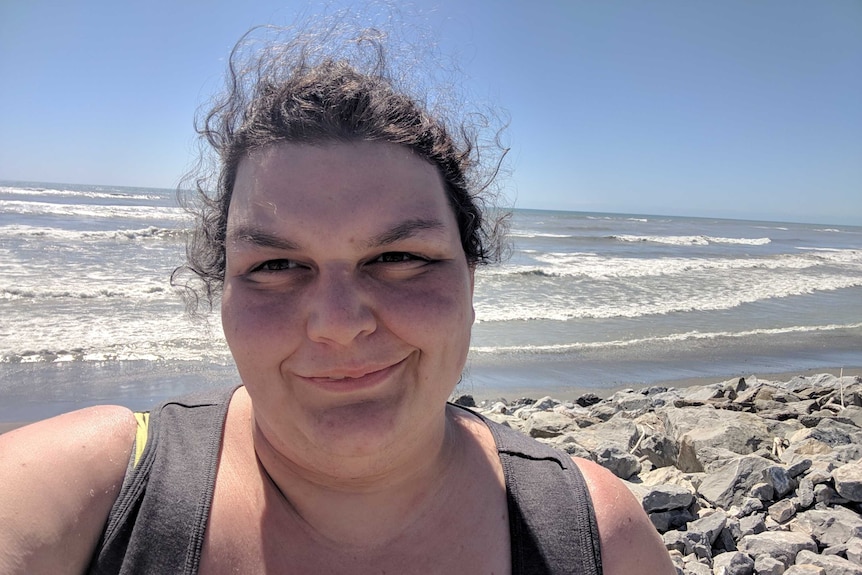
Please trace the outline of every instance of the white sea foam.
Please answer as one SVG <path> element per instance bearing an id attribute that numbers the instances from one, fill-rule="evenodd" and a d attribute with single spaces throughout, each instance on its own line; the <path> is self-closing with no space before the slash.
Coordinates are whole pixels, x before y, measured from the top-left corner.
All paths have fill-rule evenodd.
<path id="1" fill-rule="evenodd" d="M 513 229 L 509 231 L 509 237 L 516 238 L 526 238 L 530 239 L 535 238 L 570 238 L 575 237 L 569 234 L 557 234 Z"/>
<path id="2" fill-rule="evenodd" d="M 74 300 L 115 299 L 120 298 L 140 300 L 160 299 L 166 297 L 176 297 L 170 286 L 140 282 L 131 284 L 117 284 L 110 287 L 87 287 L 78 282 L 74 287 L 78 289 L 46 289 L 38 287 L 16 287 L 0 285 L 0 300 L 39 300 L 70 299 Z"/>
<path id="3" fill-rule="evenodd" d="M 511 264 L 480 270 L 477 277 L 540 275 L 551 277 L 573 277 L 599 279 L 622 278 L 638 278 L 660 276 L 677 276 L 710 271 L 727 272 L 756 269 L 777 271 L 784 270 L 799 270 L 837 264 L 862 270 L 862 251 L 850 249 L 810 249 L 800 248 L 801 253 L 787 254 L 759 257 L 732 258 L 728 257 L 695 258 L 677 257 L 655 258 L 615 257 L 588 252 L 554 252 L 530 256 L 540 265 L 520 264 Z"/>
<path id="4" fill-rule="evenodd" d="M 150 239 L 166 239 L 170 240 L 182 237 L 187 233 L 182 228 L 162 228 L 151 226 L 144 228 L 101 231 L 90 231 L 72 230 L 48 227 L 21 225 L 11 225 L 7 226 L 0 226 L 0 238 L 5 237 L 35 238 L 57 240 L 68 242 L 84 240 L 99 241 L 133 240 Z"/>
<path id="5" fill-rule="evenodd" d="M 500 355 L 507 354 L 563 354 L 581 351 L 601 349 L 635 347 L 653 344 L 676 343 L 688 341 L 709 340 L 718 340 L 724 338 L 738 339 L 748 337 L 784 335 L 797 333 L 830 332 L 841 330 L 853 330 L 862 328 L 862 323 L 842 325 L 838 324 L 755 329 L 736 332 L 710 332 L 692 331 L 660 336 L 621 340 L 567 343 L 563 344 L 508 346 L 476 346 L 469 349 L 474 354 Z"/>
<path id="6" fill-rule="evenodd" d="M 667 282 L 657 284 L 609 285 L 603 290 L 596 286 L 557 286 L 555 291 L 545 283 L 541 292 L 533 292 L 533 298 L 522 291 L 516 305 L 500 305 L 496 298 L 477 297 L 474 306 L 478 322 L 499 322 L 541 320 L 565 321 L 579 319 L 636 318 L 682 312 L 730 310 L 745 304 L 862 286 L 862 276 L 812 276 L 801 274 L 787 274 L 783 276 L 774 276 L 767 282 L 744 276 L 717 278 L 707 285 L 690 284 L 684 285 Z M 484 286 L 477 281 L 477 293 L 482 295 Z"/>
<path id="7" fill-rule="evenodd" d="M 75 190 L 48 188 L 24 188 L 0 186 L 0 194 L 17 196 L 73 197 L 93 199 L 124 200 L 153 201 L 162 199 L 160 195 L 152 194 L 127 193 L 118 191 L 110 192 L 86 190 Z"/>
<path id="8" fill-rule="evenodd" d="M 46 215 L 70 217 L 103 218 L 122 218 L 152 220 L 164 220 L 179 221 L 188 219 L 188 215 L 182 208 L 176 207 L 104 205 L 70 204 L 60 204 L 45 202 L 41 202 L 10 200 L 0 200 L 0 213 L 22 215 Z"/>
<path id="9" fill-rule="evenodd" d="M 677 236 L 648 236 L 622 234 L 609 236 L 613 239 L 624 242 L 647 242 L 682 246 L 689 245 L 698 245 L 702 246 L 713 244 L 764 245 L 768 244 L 772 241 L 769 237 L 757 238 L 740 238 L 718 237 L 699 235 Z"/>

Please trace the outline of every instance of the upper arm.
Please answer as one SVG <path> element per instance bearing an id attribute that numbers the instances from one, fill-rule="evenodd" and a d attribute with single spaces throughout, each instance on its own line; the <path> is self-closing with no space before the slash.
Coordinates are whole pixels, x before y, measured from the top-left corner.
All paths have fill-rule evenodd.
<path id="1" fill-rule="evenodd" d="M 124 477 L 133 445 L 136 423 L 129 409 L 113 406 L 100 406 L 69 413 L 0 435 L 0 554 L 0 570 L 4 573 L 80 573 L 87 568 Z"/>
<path id="2" fill-rule="evenodd" d="M 604 575 L 627 575 L 633 573 L 648 575 L 674 575 L 676 571 L 660 536 L 637 500 L 623 483 L 607 470 L 593 462 L 574 457 L 587 483 L 595 510 L 599 533 Z"/>

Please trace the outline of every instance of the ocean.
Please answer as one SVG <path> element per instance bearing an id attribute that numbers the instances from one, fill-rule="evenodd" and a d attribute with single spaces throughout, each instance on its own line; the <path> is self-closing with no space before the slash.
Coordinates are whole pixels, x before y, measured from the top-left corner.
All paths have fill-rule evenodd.
<path id="1" fill-rule="evenodd" d="M 862 366 L 862 227 L 621 214 L 515 210 L 511 224 L 511 256 L 505 264 L 476 271 L 475 306 L 477 316 L 467 368 L 457 391 L 481 396 L 569 395 L 693 378 L 714 378 Z M 182 261 L 189 218 L 176 202 L 174 190 L 120 187 L 0 182 L 0 421 L 27 421 L 97 403 L 115 403 L 142 410 L 169 396 L 238 383 L 216 311 L 206 320 L 192 320 L 168 278 Z"/>

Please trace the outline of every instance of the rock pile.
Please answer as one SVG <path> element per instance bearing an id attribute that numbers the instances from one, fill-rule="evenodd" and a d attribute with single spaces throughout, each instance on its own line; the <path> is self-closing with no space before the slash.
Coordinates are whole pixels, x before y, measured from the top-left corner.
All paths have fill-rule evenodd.
<path id="1" fill-rule="evenodd" d="M 641 502 L 672 555 L 679 574 L 774 575 L 862 575 L 862 377 L 834 377 L 827 374 L 782 382 L 742 379 L 683 389 L 659 387 L 620 391 L 604 401 L 590 394 L 570 403 L 550 399 L 484 402 L 472 408 L 489 418 L 522 431 L 571 454 L 595 460 L 625 481 Z M 455 403 L 469 404 L 473 399 L 462 396 Z"/>

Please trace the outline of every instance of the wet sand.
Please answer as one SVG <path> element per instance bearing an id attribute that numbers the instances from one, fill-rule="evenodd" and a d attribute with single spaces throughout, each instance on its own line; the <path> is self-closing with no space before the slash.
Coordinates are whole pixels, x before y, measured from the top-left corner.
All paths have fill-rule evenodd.
<path id="1" fill-rule="evenodd" d="M 106 404 L 124 405 L 134 410 L 148 410 L 164 400 L 209 388 L 227 387 L 240 383 L 231 365 L 150 364 L 142 361 L 139 365 L 115 365 L 95 367 L 79 364 L 48 366 L 32 365 L 0 366 L 0 433 L 65 412 L 93 405 Z M 798 375 L 812 376 L 821 373 L 850 376 L 862 376 L 862 366 L 840 367 L 815 367 L 795 370 L 749 371 L 730 369 L 721 375 L 699 374 L 695 367 L 668 369 L 645 370 L 636 377 L 624 377 L 630 370 L 620 370 L 618 379 L 613 379 L 604 372 L 597 372 L 594 385 L 582 362 L 571 359 L 567 361 L 545 362 L 526 361 L 496 366 L 469 364 L 464 379 L 452 395 L 472 394 L 476 401 L 500 398 L 511 400 L 523 397 L 537 398 L 549 395 L 560 400 L 572 400 L 588 392 L 604 398 L 621 389 L 645 387 L 655 385 L 680 388 L 719 382 L 741 377 L 775 381 L 786 381 Z M 671 373 L 692 373 L 687 377 L 660 377 Z"/>

